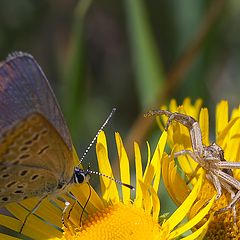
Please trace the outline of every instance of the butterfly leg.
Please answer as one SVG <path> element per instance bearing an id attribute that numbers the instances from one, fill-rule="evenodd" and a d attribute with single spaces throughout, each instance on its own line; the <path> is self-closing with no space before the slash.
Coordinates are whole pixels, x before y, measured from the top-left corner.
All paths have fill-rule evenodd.
<path id="1" fill-rule="evenodd" d="M 41 197 L 37 203 L 31 211 L 29 211 L 29 212 L 26 216 L 24 220 L 20 229 L 19 233 L 22 233 L 25 223 L 26 225 L 27 220 L 31 214 L 35 214 L 34 213 L 39 207 L 42 202 L 47 196 L 46 194 L 45 196 Z"/>
<path id="2" fill-rule="evenodd" d="M 74 195 L 70 193 L 66 193 L 65 195 L 70 198 L 74 200 L 74 202 L 72 205 L 69 201 L 62 197 L 58 196 L 57 199 L 62 202 L 64 203 L 64 207 L 62 212 L 62 216 L 61 218 L 63 226 L 64 226 L 70 230 L 72 232 L 74 231 L 72 230 L 76 224 L 75 224 L 70 220 L 70 216 L 73 209 L 77 201 L 77 200 Z"/>
<path id="3" fill-rule="evenodd" d="M 74 224 L 71 222 L 70 217 L 71 212 L 73 208 L 73 205 L 69 204 L 71 203 L 67 201 L 65 202 L 65 206 L 62 213 L 62 223 L 66 229 L 67 228 L 74 236 Z M 71 210 L 68 210 L 69 209 Z"/>

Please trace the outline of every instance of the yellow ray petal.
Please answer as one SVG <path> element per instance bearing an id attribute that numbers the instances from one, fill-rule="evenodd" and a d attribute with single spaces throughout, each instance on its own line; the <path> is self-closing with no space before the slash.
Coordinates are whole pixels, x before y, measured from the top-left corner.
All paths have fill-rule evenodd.
<path id="1" fill-rule="evenodd" d="M 89 188 L 88 184 L 74 184 L 76 185 L 72 185 L 69 189 L 78 200 L 79 202 L 84 203 L 87 198 L 88 200 L 89 194 Z M 89 202 L 91 202 L 91 204 L 94 208 L 101 209 L 104 205 L 102 201 L 99 196 L 93 188 L 91 186 L 91 197 Z M 89 208 L 89 211 L 93 210 Z"/>
<path id="2" fill-rule="evenodd" d="M 202 108 L 200 114 L 199 119 L 199 123 L 201 130 L 202 134 L 202 138 L 203 144 L 205 144 L 207 147 L 210 143 L 209 142 L 209 118 L 208 109 L 206 108 Z"/>
<path id="3" fill-rule="evenodd" d="M 183 225 L 184 226 L 179 227 L 175 230 L 170 233 L 170 238 L 175 238 L 179 236 L 185 232 L 191 229 L 192 228 L 202 220 L 208 213 L 211 208 L 213 203 L 214 203 L 215 197 L 216 196 L 214 196 L 205 207 L 198 212 L 192 219 L 188 220 L 188 222 Z"/>
<path id="4" fill-rule="evenodd" d="M 203 100 L 200 98 L 199 98 L 195 101 L 194 106 L 196 110 L 196 112 L 200 112 L 201 106 L 202 108 Z"/>
<path id="5" fill-rule="evenodd" d="M 106 137 L 103 131 L 99 134 L 97 141 L 96 150 L 98 161 L 99 168 L 100 172 L 112 177 L 113 175 L 111 167 L 109 161 L 107 148 Z M 117 188 L 115 182 L 107 178 L 101 177 L 100 179 L 103 196 L 103 200 L 117 202 L 119 201 L 119 197 Z"/>
<path id="6" fill-rule="evenodd" d="M 0 239 L 9 240 L 19 240 L 19 238 L 14 237 L 10 236 L 0 233 Z"/>
<path id="7" fill-rule="evenodd" d="M 231 119 L 235 118 L 240 117 L 240 106 L 237 107 L 239 108 L 235 108 L 232 110 Z"/>
<path id="8" fill-rule="evenodd" d="M 204 239 L 204 237 L 207 231 L 209 223 L 211 222 L 212 218 L 211 216 L 206 223 L 201 227 L 193 233 L 186 237 L 182 238 L 182 240 L 193 240 L 197 239 L 199 240 Z"/>
<path id="9" fill-rule="evenodd" d="M 44 210 L 45 205 L 40 205 L 35 214 L 31 214 L 28 218 L 26 222 L 22 231 L 23 234 L 37 240 L 38 239 L 45 239 L 56 236 L 60 237 L 62 236 L 62 232 L 61 228 L 57 229 L 57 227 L 48 223 L 45 219 L 43 220 L 36 216 L 37 215 L 43 212 L 47 210 L 45 209 Z M 12 203 L 7 206 L 8 210 L 12 212 L 17 218 L 22 220 L 18 222 L 18 226 L 16 221 L 12 222 L 16 225 L 11 227 L 11 229 L 16 230 L 14 231 L 19 232 L 21 227 L 22 227 L 22 223 L 29 212 L 24 208 L 18 204 L 16 203 Z M 57 219 L 61 221 L 61 219 L 59 219 L 59 214 L 57 218 Z M 50 209 L 47 209 L 48 213 Z M 28 203 L 30 200 L 29 198 Z M 35 202 L 37 201 L 32 201 Z"/>
<path id="10" fill-rule="evenodd" d="M 88 184 L 86 183 L 82 184 L 76 184 L 72 185 L 69 189 L 71 192 L 82 206 L 88 201 L 87 206 L 86 204 L 85 211 L 90 212 L 95 212 L 96 209 L 100 210 L 101 209 L 104 207 L 103 201 L 101 200 L 99 196 L 93 188 L 91 186 L 91 191 Z M 88 199 L 90 195 L 90 199 L 88 200 Z"/>
<path id="11" fill-rule="evenodd" d="M 228 142 L 228 136 L 230 131 L 234 124 L 235 125 L 240 118 L 235 118 L 231 120 L 229 120 L 231 121 L 227 123 L 229 124 L 226 124 L 225 128 L 222 129 L 222 131 L 217 133 L 216 142 L 218 144 L 223 148 L 225 148 Z"/>
<path id="12" fill-rule="evenodd" d="M 50 203 L 48 199 L 44 199 L 41 203 L 35 213 L 37 215 L 46 221 L 52 224 L 61 228 L 62 225 L 61 218 L 59 218 L 59 214 L 61 211 L 60 209 L 56 207 L 51 203 Z M 7 206 L 7 209 L 19 219 L 24 220 L 27 213 L 36 206 L 40 199 L 38 198 L 32 198 L 23 201 L 19 204 L 12 203 Z M 27 209 L 29 210 L 24 210 Z M 18 215 L 15 214 L 17 213 Z"/>
<path id="13" fill-rule="evenodd" d="M 160 166 L 162 156 L 165 146 L 167 138 L 167 133 L 165 132 L 163 132 L 160 138 L 155 151 L 153 155 L 152 159 L 149 164 L 148 164 L 144 174 L 144 183 L 148 186 L 150 185 L 157 173 L 158 175 L 155 180 L 156 180 L 154 186 L 156 193 L 158 188 L 160 179 L 160 171 L 161 164 Z"/>
<path id="14" fill-rule="evenodd" d="M 149 188 L 152 198 L 152 215 L 154 220 L 157 221 L 158 221 L 159 217 L 160 209 L 160 201 L 158 196 L 153 187 L 150 186 L 150 190 Z"/>
<path id="15" fill-rule="evenodd" d="M 143 182 L 139 181 L 140 186 L 142 190 L 143 196 L 143 203 L 144 209 L 146 213 L 150 214 L 152 207 L 152 205 L 150 195 L 148 191 L 148 188 Z"/>
<path id="16" fill-rule="evenodd" d="M 142 191 L 140 187 L 139 181 L 143 181 L 143 177 L 142 166 L 141 153 L 138 145 L 135 141 L 134 146 L 135 159 L 136 177 L 136 197 L 134 202 L 138 208 L 142 206 Z"/>
<path id="17" fill-rule="evenodd" d="M 217 137 L 219 133 L 225 128 L 228 123 L 228 102 L 224 100 L 223 100 L 217 105 L 216 110 L 216 131 Z"/>
<path id="18" fill-rule="evenodd" d="M 2 214 L 0 214 L 1 218 L 0 216 L 0 225 L 3 226 L 8 227 L 6 228 L 12 229 L 17 231 L 18 230 L 20 225 L 21 225 L 21 221 L 20 221 L 17 219 L 7 216 L 6 216 Z"/>
<path id="19" fill-rule="evenodd" d="M 177 111 L 177 107 L 178 107 L 177 103 L 175 99 L 171 99 L 169 105 L 169 110 L 172 112 L 176 112 Z"/>
<path id="20" fill-rule="evenodd" d="M 167 132 L 163 132 L 158 143 L 157 148 L 153 156 L 152 162 L 153 166 L 155 163 L 156 172 L 154 181 L 153 186 L 155 192 L 158 192 L 159 184 L 160 184 L 161 172 L 161 166 L 163 153 L 166 145 L 167 137 Z"/>
<path id="21" fill-rule="evenodd" d="M 119 133 L 115 133 L 115 138 L 118 152 L 120 169 L 121 180 L 123 183 L 130 184 L 130 175 L 129 162 L 127 154 L 125 149 L 121 138 Z M 125 203 L 129 202 L 130 198 L 130 189 L 124 186 L 122 186 L 123 202 Z"/>
<path id="22" fill-rule="evenodd" d="M 192 205 L 196 199 L 199 192 L 201 188 L 202 182 L 202 176 L 201 174 L 196 184 L 189 195 L 179 207 L 168 219 L 164 224 L 168 224 L 169 226 L 170 231 L 178 224 L 180 223 L 187 214 L 189 211 Z"/>
<path id="23" fill-rule="evenodd" d="M 188 195 L 190 191 L 188 187 L 185 182 L 179 175 L 177 172 L 177 168 L 176 167 L 173 159 L 168 157 L 168 155 L 164 155 L 162 163 L 162 173 L 164 184 L 169 194 L 174 201 L 179 205 L 185 200 Z"/>

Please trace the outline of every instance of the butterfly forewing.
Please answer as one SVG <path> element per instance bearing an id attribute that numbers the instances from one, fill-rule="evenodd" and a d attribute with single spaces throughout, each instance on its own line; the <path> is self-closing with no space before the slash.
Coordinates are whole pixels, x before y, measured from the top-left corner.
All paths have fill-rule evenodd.
<path id="1" fill-rule="evenodd" d="M 0 135 L 20 120 L 35 112 L 41 113 L 56 129 L 59 133 L 64 141 L 71 150 L 72 144 L 70 134 L 60 109 L 48 81 L 40 67 L 31 55 L 19 52 L 11 55 L 8 58 L 0 67 Z"/>

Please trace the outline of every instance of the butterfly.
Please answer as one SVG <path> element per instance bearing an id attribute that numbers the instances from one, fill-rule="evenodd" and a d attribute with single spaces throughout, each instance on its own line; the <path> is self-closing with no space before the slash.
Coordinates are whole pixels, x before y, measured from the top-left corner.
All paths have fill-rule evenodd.
<path id="1" fill-rule="evenodd" d="M 88 180 L 89 171 L 74 166 L 73 153 L 73 146 L 69 130 L 64 120 L 62 113 L 47 79 L 43 72 L 38 64 L 30 54 L 17 52 L 10 55 L 0 66 L 0 208 L 9 203 L 16 202 L 33 197 L 44 197 L 53 194 L 64 192 L 68 186 L 74 183 L 82 183 Z"/>

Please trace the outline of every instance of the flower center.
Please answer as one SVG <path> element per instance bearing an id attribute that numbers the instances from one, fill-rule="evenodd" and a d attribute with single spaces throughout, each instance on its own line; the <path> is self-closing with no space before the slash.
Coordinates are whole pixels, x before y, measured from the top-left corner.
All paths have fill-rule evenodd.
<path id="1" fill-rule="evenodd" d="M 109 239 L 120 240 L 127 239 L 136 240 L 143 239 L 143 236 L 146 236 L 146 239 L 157 239 L 160 235 L 160 225 L 152 219 L 152 216 L 144 211 L 142 208 L 137 208 L 132 203 L 127 204 L 117 203 L 118 204 L 111 205 L 98 212 L 94 215 L 89 217 L 83 224 L 82 227 L 75 231 L 75 236 L 66 236 L 66 230 L 65 235 L 65 239 L 82 239 L 80 240 L 89 239 L 103 239 L 107 240 Z"/>

